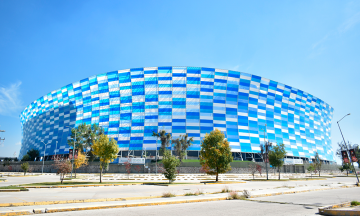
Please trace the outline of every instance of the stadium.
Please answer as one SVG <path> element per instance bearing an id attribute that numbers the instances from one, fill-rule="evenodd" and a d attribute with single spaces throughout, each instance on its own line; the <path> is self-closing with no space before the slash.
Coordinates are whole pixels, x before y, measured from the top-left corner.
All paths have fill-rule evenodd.
<path id="1" fill-rule="evenodd" d="M 22 142 L 19 157 L 21 158 L 29 149 L 38 149 L 47 161 L 53 155 L 66 155 L 70 151 L 66 140 L 70 137 L 71 129 L 81 124 L 97 124 L 104 128 L 106 134 L 116 140 L 120 149 L 119 155 L 124 156 L 128 155 L 141 156 L 145 150 L 153 155 L 160 146 L 160 141 L 151 135 L 154 131 L 165 130 L 174 138 L 187 134 L 194 139 L 193 145 L 188 149 L 188 157 L 198 157 L 201 141 L 206 134 L 217 128 L 223 132 L 230 144 L 235 159 L 260 161 L 260 145 L 267 141 L 285 144 L 288 158 L 310 161 L 316 151 L 325 163 L 335 161 L 330 138 L 333 108 L 320 99 L 308 93 L 284 84 L 258 76 L 246 73 L 228 70 L 200 67 L 147 67 L 114 71 L 89 77 L 62 87 L 39 98 L 26 107 L 20 116 L 22 131 Z"/>

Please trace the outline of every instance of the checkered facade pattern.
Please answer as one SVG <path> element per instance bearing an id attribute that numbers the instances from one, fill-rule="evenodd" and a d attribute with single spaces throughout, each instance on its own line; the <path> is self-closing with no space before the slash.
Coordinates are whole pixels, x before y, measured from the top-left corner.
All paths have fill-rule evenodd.
<path id="1" fill-rule="evenodd" d="M 31 148 L 38 149 L 46 155 L 65 154 L 70 150 L 66 140 L 70 137 L 70 129 L 83 123 L 100 125 L 108 135 L 116 140 L 120 149 L 124 151 L 131 150 L 152 150 L 159 149 L 161 143 L 152 136 L 153 131 L 165 130 L 175 138 L 187 133 L 190 137 L 194 137 L 194 142 L 189 151 L 199 151 L 201 141 L 206 134 L 217 128 L 224 132 L 233 152 L 256 153 L 260 151 L 260 146 L 264 141 L 264 129 L 266 140 L 275 143 L 284 143 L 288 156 L 312 158 L 317 150 L 323 160 L 334 161 L 334 154 L 331 144 L 331 123 L 333 108 L 321 100 L 301 90 L 258 76 L 236 71 L 199 67 L 150 67 L 121 70 L 93 76 L 65 86 L 42 97 L 30 104 L 20 115 L 23 134 L 20 158 Z"/>

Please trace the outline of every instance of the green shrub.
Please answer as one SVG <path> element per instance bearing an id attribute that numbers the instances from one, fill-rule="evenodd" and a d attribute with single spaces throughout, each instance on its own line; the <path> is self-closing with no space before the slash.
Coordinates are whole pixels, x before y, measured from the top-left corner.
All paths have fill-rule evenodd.
<path id="1" fill-rule="evenodd" d="M 360 205 L 360 202 L 358 201 L 351 201 L 351 205 L 353 206 L 357 206 Z"/>

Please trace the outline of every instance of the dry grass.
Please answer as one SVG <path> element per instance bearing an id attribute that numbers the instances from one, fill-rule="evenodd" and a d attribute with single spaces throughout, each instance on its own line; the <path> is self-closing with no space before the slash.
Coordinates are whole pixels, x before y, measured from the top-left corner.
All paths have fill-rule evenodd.
<path id="1" fill-rule="evenodd" d="M 235 191 L 231 191 L 229 194 L 229 195 L 228 199 L 231 200 L 235 199 L 242 200 L 246 200 L 246 199 L 245 195 L 240 195 Z"/>
<path id="2" fill-rule="evenodd" d="M 221 191 L 221 193 L 227 193 L 231 192 L 231 191 L 226 185 Z"/>
<path id="3" fill-rule="evenodd" d="M 164 192 L 162 195 L 162 197 L 175 197 L 175 194 L 174 194 L 170 192 Z"/>

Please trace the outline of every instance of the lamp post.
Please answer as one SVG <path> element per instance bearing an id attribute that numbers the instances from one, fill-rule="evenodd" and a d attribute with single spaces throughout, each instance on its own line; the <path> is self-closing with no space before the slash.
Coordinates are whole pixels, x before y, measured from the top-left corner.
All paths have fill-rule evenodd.
<path id="1" fill-rule="evenodd" d="M 43 175 L 44 166 L 45 154 L 46 148 L 46 144 L 42 141 L 41 141 L 44 145 L 44 153 L 43 162 L 42 169 L 42 173 Z"/>
<path id="2" fill-rule="evenodd" d="M 348 155 L 349 156 L 350 156 L 349 158 L 354 170 L 357 180 L 358 184 L 359 183 L 359 179 L 352 160 L 351 157 L 351 155 L 349 153 L 348 145 L 347 145 L 342 132 L 339 124 L 340 121 L 347 116 L 351 114 L 350 113 L 346 115 L 344 117 L 338 121 L 337 122 L 338 126 L 342 136 L 346 149 L 346 151 Z"/>
<path id="3" fill-rule="evenodd" d="M 75 136 L 73 150 L 73 155 L 71 160 L 72 164 L 71 174 L 71 178 L 72 178 L 73 172 L 73 162 L 75 155 L 75 150 L 76 136 L 76 130 L 74 127 L 75 132 Z M 64 126 L 66 127 L 70 129 L 70 127 L 68 126 Z"/>

